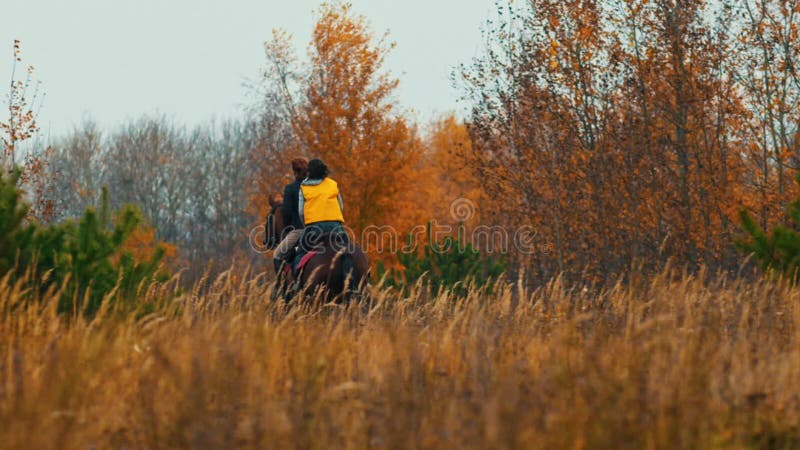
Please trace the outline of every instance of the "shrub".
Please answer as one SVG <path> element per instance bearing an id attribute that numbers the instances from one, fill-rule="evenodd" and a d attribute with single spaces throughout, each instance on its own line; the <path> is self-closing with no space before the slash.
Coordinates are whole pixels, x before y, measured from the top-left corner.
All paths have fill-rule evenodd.
<path id="1" fill-rule="evenodd" d="M 797 231 L 797 227 L 800 226 L 800 196 L 787 207 L 786 215 L 789 219 L 786 224 L 777 225 L 768 231 L 761 227 L 745 209 L 740 212 L 741 225 L 747 237 L 736 242 L 738 247 L 752 256 L 763 270 L 774 275 L 784 275 L 789 276 L 791 280 L 796 281 L 800 267 L 800 235 Z M 796 181 L 800 184 L 800 178 Z"/>
<path id="2" fill-rule="evenodd" d="M 458 295 L 466 295 L 467 285 L 472 283 L 479 287 L 487 286 L 503 274 L 507 267 L 504 253 L 495 258 L 483 254 L 464 238 L 464 223 L 458 225 L 456 236 L 446 236 L 440 242 L 434 239 L 430 224 L 427 228 L 427 238 L 421 252 L 402 252 L 397 255 L 401 268 L 393 270 L 388 269 L 379 262 L 377 270 L 379 278 L 386 276 L 387 283 L 392 286 L 401 286 L 413 284 L 422 278 L 433 287 L 450 289 Z M 409 248 L 411 249 L 413 236 L 408 235 Z"/>
<path id="3" fill-rule="evenodd" d="M 32 271 L 35 284 L 26 287 L 41 292 L 53 287 L 62 288 L 58 311 L 64 313 L 83 313 L 90 316 L 97 312 L 106 296 L 114 301 L 135 302 L 138 287 L 156 281 L 164 281 L 170 276 L 162 264 L 167 248 L 159 243 L 154 243 L 154 248 L 145 259 L 135 257 L 132 251 L 125 249 L 126 241 L 139 229 L 145 226 L 140 211 L 133 205 L 126 206 L 110 220 L 107 195 L 104 191 L 100 212 L 88 207 L 80 219 L 45 226 L 25 219 L 29 206 L 24 200 L 19 185 L 21 171 L 15 170 L 10 176 L 0 175 L 0 277 L 12 272 L 12 279 Z"/>

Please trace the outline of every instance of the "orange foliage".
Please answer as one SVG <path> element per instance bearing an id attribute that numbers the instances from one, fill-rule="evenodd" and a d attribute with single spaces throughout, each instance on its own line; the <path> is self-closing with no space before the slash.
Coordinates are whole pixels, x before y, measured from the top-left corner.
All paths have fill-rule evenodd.
<path id="1" fill-rule="evenodd" d="M 466 125 L 449 116 L 435 121 L 424 140 L 391 100 L 397 81 L 380 69 L 391 46 L 369 32 L 364 18 L 353 14 L 349 6 L 324 4 L 313 32 L 308 70 L 296 71 L 287 34 L 278 32 L 267 48 L 295 138 L 285 152 L 326 159 L 343 191 L 348 222 L 358 231 L 369 225 L 391 224 L 402 231 L 431 219 L 449 222 L 451 202 L 462 197 L 478 207 L 472 224 L 502 225 L 512 232 L 522 226 L 534 230 L 536 253 L 520 255 L 518 261 L 543 279 L 562 272 L 578 273 L 598 281 L 640 264 L 655 270 L 670 260 L 696 268 L 702 265 L 735 271 L 742 261 L 733 244 L 739 232 L 738 211 L 751 208 L 765 227 L 782 220 L 783 205 L 798 191 L 792 180 L 800 164 L 800 82 L 794 71 L 800 55 L 798 0 L 693 1 L 657 0 L 624 0 L 614 5 L 596 0 L 529 0 L 521 6 L 510 1 L 498 28 L 489 29 L 487 55 L 461 72 L 471 106 Z"/>
<path id="2" fill-rule="evenodd" d="M 530 225 L 553 252 L 534 255 L 527 262 L 543 277 L 566 271 L 604 276 L 621 272 L 638 263 L 659 267 L 670 258 L 694 268 L 701 264 L 734 270 L 742 260 L 732 245 L 738 232 L 738 211 L 743 207 L 758 208 L 765 223 L 779 219 L 780 204 L 792 197 L 788 163 L 797 153 L 794 139 L 774 129 L 794 130 L 797 90 L 789 79 L 789 64 L 773 64 L 800 54 L 788 32 L 799 20 L 778 0 L 761 0 L 742 3 L 751 7 L 752 32 L 741 38 L 731 32 L 730 24 L 743 14 L 727 1 L 718 9 L 703 1 L 625 0 L 616 9 L 595 0 L 530 0 L 520 13 L 522 31 L 495 30 L 490 36 L 490 53 L 463 74 L 473 100 L 471 134 L 476 151 L 469 162 L 484 183 L 492 201 L 488 206 L 515 226 Z M 753 61 L 759 47 L 791 54 Z M 768 26 L 763 25 L 772 14 L 783 19 Z"/>
<path id="3" fill-rule="evenodd" d="M 287 159 L 299 154 L 323 159 L 331 169 L 331 176 L 338 181 L 345 203 L 346 223 L 358 232 L 371 225 L 392 224 L 401 228 L 412 225 L 417 208 L 410 201 L 409 193 L 415 179 L 415 168 L 419 160 L 421 143 L 417 137 L 415 126 L 399 113 L 391 97 L 399 82 L 381 69 L 386 55 L 394 46 L 376 38 L 369 30 L 363 17 L 353 14 L 349 5 L 323 4 L 309 44 L 310 61 L 305 78 L 292 71 L 293 57 L 286 33 L 275 32 L 273 41 L 265 45 L 283 94 L 296 140 L 285 151 Z M 299 80 L 299 86 L 292 89 L 292 80 Z"/>
<path id="4" fill-rule="evenodd" d="M 17 163 L 18 144 L 32 137 L 38 129 L 35 114 L 33 110 L 36 97 L 35 92 L 32 100 L 28 96 L 32 83 L 33 66 L 27 66 L 25 79 L 16 79 L 17 64 L 22 63 L 20 41 L 15 39 L 13 46 L 13 59 L 8 108 L 8 117 L 6 121 L 0 121 L 0 130 L 3 134 L 2 138 L 4 167 L 8 168 Z"/>
<path id="5" fill-rule="evenodd" d="M 165 251 L 164 261 L 167 263 L 174 262 L 178 255 L 178 250 L 176 246 L 156 239 L 156 229 L 148 224 L 140 224 L 131 234 L 121 247 L 121 252 L 131 252 L 136 262 L 146 262 L 151 260 L 157 248 L 162 247 Z"/>
<path id="6" fill-rule="evenodd" d="M 453 224 L 457 220 L 450 211 L 455 202 L 467 200 L 469 205 L 474 207 L 467 218 L 471 224 L 480 222 L 480 206 L 486 200 L 480 178 L 465 161 L 473 157 L 473 150 L 467 127 L 453 115 L 446 115 L 433 122 L 425 140 L 425 152 L 418 171 L 418 181 L 415 185 L 415 196 L 418 207 L 424 212 L 423 219 Z"/>
<path id="7" fill-rule="evenodd" d="M 46 179 L 46 158 L 48 150 L 43 155 L 30 152 L 21 153 L 20 144 L 32 138 L 39 130 L 34 109 L 40 106 L 39 83 L 33 80 L 34 69 L 32 65 L 26 68 L 24 79 L 17 79 L 18 65 L 22 62 L 20 41 L 14 39 L 12 71 L 8 99 L 7 120 L 0 122 L 0 142 L 2 142 L 2 152 L 0 156 L 0 167 L 7 171 L 18 166 L 22 169 L 21 181 L 32 198 L 31 207 L 28 218 L 46 221 L 54 217 L 54 205 L 47 195 L 51 188 Z"/>

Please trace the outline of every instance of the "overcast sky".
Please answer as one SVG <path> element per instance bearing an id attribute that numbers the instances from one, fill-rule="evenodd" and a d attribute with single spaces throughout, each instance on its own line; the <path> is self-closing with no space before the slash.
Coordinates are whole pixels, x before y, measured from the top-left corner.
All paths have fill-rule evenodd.
<path id="1" fill-rule="evenodd" d="M 241 83 L 248 78 L 255 78 L 264 63 L 263 42 L 270 38 L 272 28 L 284 28 L 293 34 L 300 54 L 304 56 L 319 1 L 305 0 L 130 0 L 23 0 L 5 2 L 0 29 L 0 51 L 8 56 L 0 59 L 1 80 L 10 78 L 12 44 L 14 39 L 22 40 L 23 63 L 33 65 L 47 95 L 40 118 L 45 134 L 58 135 L 70 129 L 85 117 L 91 117 L 107 128 L 145 113 L 163 113 L 181 123 L 194 125 L 210 119 L 235 116 L 249 99 Z M 458 93 L 451 85 L 449 75 L 454 67 L 479 53 L 481 46 L 481 28 L 493 9 L 494 0 L 353 0 L 354 11 L 366 15 L 376 35 L 388 30 L 397 45 L 386 65 L 401 81 L 397 96 L 402 106 L 412 110 L 420 120 L 428 120 L 435 114 L 463 109 L 457 102 Z M 0 90 L 5 104 L 7 88 Z"/>

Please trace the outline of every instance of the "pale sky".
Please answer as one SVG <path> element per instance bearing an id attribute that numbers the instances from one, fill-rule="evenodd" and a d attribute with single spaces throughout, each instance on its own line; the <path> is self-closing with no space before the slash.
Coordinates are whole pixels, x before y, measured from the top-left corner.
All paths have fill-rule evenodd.
<path id="1" fill-rule="evenodd" d="M 292 33 L 300 56 L 304 57 L 319 0 L 236 0 L 220 1 L 198 0 L 4 0 L 0 39 L 0 75 L 4 103 L 10 76 L 13 39 L 22 40 L 23 63 L 33 65 L 47 95 L 39 119 L 45 135 L 58 136 L 90 116 L 106 129 L 146 113 L 162 113 L 180 123 L 192 126 L 214 118 L 237 116 L 242 105 L 251 101 L 242 81 L 255 78 L 265 63 L 262 43 L 270 38 L 272 28 L 281 27 Z M 454 67 L 481 53 L 481 26 L 492 15 L 494 0 L 351 0 L 355 11 L 366 16 L 376 35 L 386 31 L 397 44 L 385 67 L 402 81 L 396 95 L 400 105 L 411 110 L 419 120 L 428 120 L 437 114 L 464 109 L 448 77 Z"/>

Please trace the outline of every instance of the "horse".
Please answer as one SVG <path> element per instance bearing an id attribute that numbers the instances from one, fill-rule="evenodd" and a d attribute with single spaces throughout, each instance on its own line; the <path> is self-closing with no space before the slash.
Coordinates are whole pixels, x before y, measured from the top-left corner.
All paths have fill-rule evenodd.
<path id="1" fill-rule="evenodd" d="M 312 296 L 321 289 L 326 301 L 348 302 L 361 293 L 369 279 L 369 261 L 360 246 L 323 237 L 306 258 L 296 280 L 292 269 L 284 264 L 283 274 L 278 274 L 278 287 L 283 281 L 283 290 L 287 297 L 297 292 L 301 292 L 306 296 Z M 287 229 L 283 219 L 282 210 L 283 199 L 278 195 L 269 198 L 270 208 L 265 227 L 265 244 L 268 249 L 275 249 L 281 241 Z M 296 292 L 289 291 L 289 286 L 297 286 Z"/>

